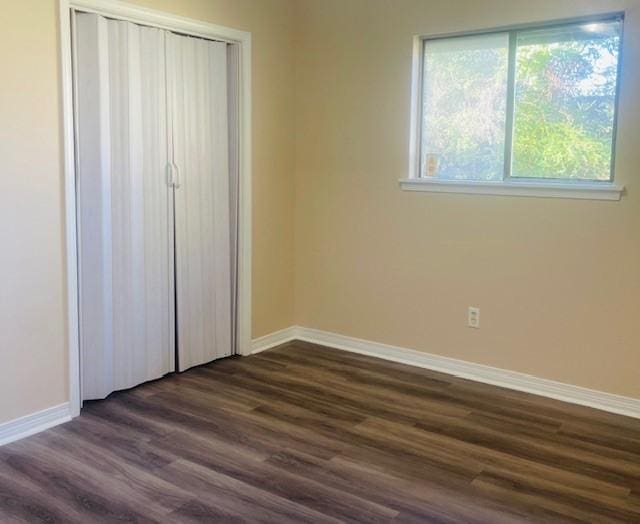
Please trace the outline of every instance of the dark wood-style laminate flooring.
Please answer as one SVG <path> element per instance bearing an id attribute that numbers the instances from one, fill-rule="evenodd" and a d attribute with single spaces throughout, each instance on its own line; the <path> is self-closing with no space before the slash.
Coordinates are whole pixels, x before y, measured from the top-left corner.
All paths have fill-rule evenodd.
<path id="1" fill-rule="evenodd" d="M 547 399 L 463 380 L 442 374 L 303 343 L 293 343 L 247 358 L 230 358 L 116 394 L 103 401 L 87 403 L 80 418 L 37 435 L 0 448 L 0 522 L 97 523 L 104 522 L 269 522 L 273 523 L 328 522 L 485 522 L 640 522 L 640 421 Z"/>

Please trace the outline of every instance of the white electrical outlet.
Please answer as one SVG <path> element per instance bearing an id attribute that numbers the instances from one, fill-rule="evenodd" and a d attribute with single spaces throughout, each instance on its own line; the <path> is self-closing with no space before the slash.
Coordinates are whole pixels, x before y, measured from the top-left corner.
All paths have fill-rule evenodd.
<path id="1" fill-rule="evenodd" d="M 480 309 L 476 307 L 468 307 L 468 326 L 474 328 L 480 328 Z"/>

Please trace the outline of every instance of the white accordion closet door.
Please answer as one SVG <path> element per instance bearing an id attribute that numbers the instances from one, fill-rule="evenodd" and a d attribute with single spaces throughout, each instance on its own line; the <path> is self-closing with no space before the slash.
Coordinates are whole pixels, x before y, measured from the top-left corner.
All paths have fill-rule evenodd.
<path id="1" fill-rule="evenodd" d="M 167 125 L 166 114 L 165 31 L 84 13 L 75 16 L 75 66 L 77 125 L 78 199 L 82 392 L 83 400 L 103 398 L 113 391 L 131 387 L 173 371 L 175 363 L 172 188 L 167 186 Z"/>
<path id="2" fill-rule="evenodd" d="M 227 44 L 167 33 L 167 62 L 169 98 L 169 118 L 172 131 L 172 150 L 177 179 L 175 194 L 176 285 L 178 364 L 180 371 L 232 354 L 232 252 L 230 228 L 230 194 L 227 87 Z"/>

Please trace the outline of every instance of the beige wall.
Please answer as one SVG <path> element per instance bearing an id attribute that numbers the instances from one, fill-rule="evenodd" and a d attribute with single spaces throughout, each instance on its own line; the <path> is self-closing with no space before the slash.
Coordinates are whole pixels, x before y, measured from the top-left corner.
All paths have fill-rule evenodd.
<path id="1" fill-rule="evenodd" d="M 301 0 L 297 3 L 296 38 L 295 317 L 297 324 L 522 372 L 615 393 L 640 397 L 640 142 L 640 5 L 639 1 L 553 0 Z M 407 174 L 412 35 L 451 32 L 623 9 L 627 9 L 616 179 L 627 186 L 628 195 L 617 203 L 505 197 L 400 192 L 397 180 Z M 466 311 L 469 304 L 481 307 L 481 330 L 466 328 Z"/>
<path id="2" fill-rule="evenodd" d="M 640 184 L 636 178 L 640 159 L 640 3 L 636 0 L 538 0 L 448 0 L 138 0 L 142 5 L 245 30 L 253 33 L 254 248 L 253 336 L 261 336 L 295 323 L 510 369 L 640 398 L 640 330 L 634 320 L 640 309 Z M 406 174 L 411 40 L 413 34 L 455 31 L 624 8 L 628 8 L 617 177 L 629 190 L 620 203 L 404 193 L 399 190 L 396 180 Z M 55 0 L 22 0 L 0 4 L 4 24 L 0 36 L 0 66 L 4 72 L 0 88 L 0 275 L 0 423 L 67 400 L 61 120 L 58 51 L 57 7 Z M 482 307 L 482 328 L 476 331 L 465 327 L 467 305 Z"/>
<path id="3" fill-rule="evenodd" d="M 67 399 L 65 339 L 63 240 L 63 214 L 56 20 L 54 1 L 34 0 L 15 2 L 1 2 L 0 11 L 3 22 L 0 32 L 0 68 L 2 75 L 0 86 L 0 407 L 0 422 L 63 402 Z"/>
<path id="4" fill-rule="evenodd" d="M 0 16 L 4 22 L 0 34 L 0 67 L 3 73 L 0 91 L 0 261 L 0 423 L 68 400 L 67 382 L 65 290 L 63 177 L 62 168 L 57 2 L 53 0 L 0 1 Z M 253 335 L 258 336 L 289 326 L 293 319 L 292 243 L 293 185 L 293 58 L 291 45 L 293 5 L 291 0 L 148 0 L 139 2 L 145 6 L 253 32 L 253 162 L 254 168 L 253 269 Z"/>

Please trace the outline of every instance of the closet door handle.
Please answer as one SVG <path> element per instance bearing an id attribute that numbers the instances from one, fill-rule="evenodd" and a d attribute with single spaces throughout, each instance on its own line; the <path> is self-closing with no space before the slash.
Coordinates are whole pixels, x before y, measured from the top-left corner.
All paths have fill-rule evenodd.
<path id="1" fill-rule="evenodd" d="M 169 187 L 180 188 L 180 172 L 178 166 L 173 162 L 168 162 L 167 167 L 167 184 Z"/>
<path id="2" fill-rule="evenodd" d="M 174 163 L 172 163 L 174 170 L 174 182 L 173 184 L 176 189 L 180 187 L 180 171 L 178 166 Z"/>
<path id="3" fill-rule="evenodd" d="M 170 162 L 168 162 L 166 168 L 167 184 L 170 188 L 174 186 L 174 179 L 173 164 Z"/>

